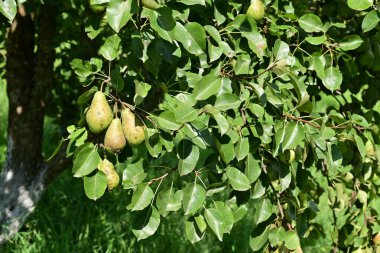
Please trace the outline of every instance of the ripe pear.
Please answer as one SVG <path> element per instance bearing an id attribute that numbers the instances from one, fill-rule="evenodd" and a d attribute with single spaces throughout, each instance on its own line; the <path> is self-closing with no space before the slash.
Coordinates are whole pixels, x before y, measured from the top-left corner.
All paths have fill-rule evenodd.
<path id="1" fill-rule="evenodd" d="M 126 140 L 123 133 L 121 121 L 119 118 L 114 118 L 116 119 L 113 119 L 105 135 L 104 144 L 105 148 L 110 152 L 118 152 L 126 146 Z"/>
<path id="2" fill-rule="evenodd" d="M 254 19 L 258 21 L 262 19 L 264 17 L 265 11 L 265 7 L 264 3 L 260 0 L 252 0 L 250 5 L 247 11 L 246 15 L 253 18 Z"/>
<path id="3" fill-rule="evenodd" d="M 98 168 L 101 171 L 105 173 L 107 177 L 107 183 L 109 192 L 110 191 L 117 187 L 119 183 L 120 179 L 119 176 L 115 170 L 113 164 L 109 161 L 106 159 L 105 159 L 99 163 Z"/>
<path id="4" fill-rule="evenodd" d="M 99 133 L 104 131 L 110 124 L 113 118 L 113 113 L 109 105 L 103 92 L 99 91 L 97 91 L 94 96 L 91 104 L 89 109 L 86 114 L 86 121 L 88 125 L 91 132 L 95 133 Z"/>
<path id="5" fill-rule="evenodd" d="M 129 108 L 124 108 L 126 109 L 123 109 L 121 114 L 122 122 L 122 126 L 124 134 L 124 135 L 129 144 L 133 146 L 133 145 L 137 145 L 141 143 L 145 140 L 145 134 L 144 125 L 139 121 L 136 122 L 136 120 L 135 116 Z"/>

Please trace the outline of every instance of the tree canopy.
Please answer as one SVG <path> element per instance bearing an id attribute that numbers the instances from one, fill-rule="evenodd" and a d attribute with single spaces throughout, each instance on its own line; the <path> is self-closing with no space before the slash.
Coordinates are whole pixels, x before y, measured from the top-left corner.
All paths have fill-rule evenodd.
<path id="1" fill-rule="evenodd" d="M 252 251 L 302 251 L 303 246 L 317 245 L 321 252 L 372 252 L 378 243 L 380 204 L 379 192 L 380 124 L 380 15 L 377 3 L 372 0 L 307 0 L 226 1 L 218 0 L 100 0 L 74 1 L 45 1 L 58 8 L 57 33 L 53 41 L 55 50 L 54 73 L 56 83 L 46 111 L 68 130 L 55 153 L 59 152 L 62 143 L 66 143 L 66 156 L 73 160 L 73 180 L 83 179 L 85 195 L 95 200 L 114 191 L 127 191 L 129 196 L 127 208 L 133 215 L 131 229 L 139 241 L 153 235 L 163 219 L 173 212 L 182 213 L 184 221 L 183 231 L 191 243 L 198 243 L 206 233 L 213 233 L 221 242 L 225 233 L 230 233 L 235 223 L 243 221 L 248 212 L 255 214 L 250 242 Z M 0 12 L 11 22 L 17 14 L 16 0 L 5 0 L 0 3 Z M 26 6 L 26 11 L 38 11 L 42 4 L 37 1 L 17 1 Z"/>

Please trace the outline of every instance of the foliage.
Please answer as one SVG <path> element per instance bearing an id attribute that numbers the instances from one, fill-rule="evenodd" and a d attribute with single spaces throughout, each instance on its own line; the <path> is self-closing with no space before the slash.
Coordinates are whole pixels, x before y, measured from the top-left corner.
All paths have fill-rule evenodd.
<path id="1" fill-rule="evenodd" d="M 324 251 L 346 252 L 350 251 L 372 252 L 375 246 L 371 239 L 380 232 L 378 187 L 380 183 L 378 166 L 380 157 L 379 119 L 380 32 L 379 27 L 380 15 L 373 0 L 299 1 L 266 1 L 266 15 L 260 22 L 245 14 L 249 6 L 249 1 L 184 0 L 160 2 L 157 9 L 144 1 L 120 0 L 93 0 L 90 4 L 105 5 L 104 12 L 89 13 L 89 6 L 79 5 L 85 10 L 84 30 L 95 46 L 99 45 L 98 54 L 83 58 L 70 59 L 71 67 L 86 90 L 77 100 L 84 117 L 76 124 L 69 127 L 67 155 L 74 158 L 74 177 L 83 177 L 85 189 L 96 186 L 96 199 L 105 192 L 107 182 L 95 167 L 104 156 L 111 161 L 122 175 L 122 185 L 128 199 L 127 207 L 132 214 L 131 230 L 138 240 L 147 238 L 156 232 L 163 217 L 181 214 L 186 220 L 184 230 L 189 241 L 196 244 L 211 230 L 221 242 L 232 230 L 235 224 L 244 219 L 248 212 L 253 214 L 252 231 L 249 243 L 253 251 L 300 251 L 307 246 L 314 246 Z M 112 154 L 106 151 L 102 143 L 104 134 L 92 134 L 86 126 L 85 114 L 94 93 L 99 90 L 106 93 L 117 117 L 120 108 L 130 108 L 145 125 L 145 143 L 128 146 L 120 153 Z M 2 1 L 1 12 L 10 20 L 14 15 L 13 0 Z"/>

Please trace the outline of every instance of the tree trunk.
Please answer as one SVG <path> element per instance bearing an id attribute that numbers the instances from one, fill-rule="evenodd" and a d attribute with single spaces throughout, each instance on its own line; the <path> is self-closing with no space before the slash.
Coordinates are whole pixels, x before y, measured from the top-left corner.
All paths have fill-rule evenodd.
<path id="1" fill-rule="evenodd" d="M 54 55 L 53 41 L 56 27 L 56 11 L 54 7 L 46 4 L 41 7 L 33 21 L 34 13 L 28 14 L 23 6 L 19 8 L 18 13 L 9 31 L 6 45 L 7 53 L 6 71 L 7 85 L 7 92 L 9 99 L 8 133 L 7 156 L 5 164 L 0 176 L 0 244 L 4 243 L 7 238 L 17 232 L 21 227 L 26 218 L 33 210 L 47 184 L 51 179 L 68 165 L 68 161 L 63 154 L 59 154 L 50 163 L 45 163 L 42 156 L 42 147 L 43 125 L 46 101 L 50 93 L 54 75 L 53 71 Z M 33 52 L 36 44 L 38 49 L 37 53 Z"/>

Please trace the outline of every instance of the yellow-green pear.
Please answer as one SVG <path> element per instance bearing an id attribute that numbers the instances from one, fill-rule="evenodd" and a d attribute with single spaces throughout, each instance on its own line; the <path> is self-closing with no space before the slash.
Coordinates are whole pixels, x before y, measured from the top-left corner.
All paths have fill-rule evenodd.
<path id="1" fill-rule="evenodd" d="M 105 159 L 99 163 L 98 168 L 101 171 L 105 173 L 107 177 L 107 183 L 109 192 L 110 191 L 117 187 L 119 183 L 120 179 L 119 176 L 114 168 L 113 164 L 109 161 L 106 159 Z"/>
<path id="2" fill-rule="evenodd" d="M 126 140 L 123 133 L 121 121 L 118 117 L 112 120 L 112 121 L 106 132 L 104 141 L 104 145 L 108 152 L 118 152 L 126 146 Z"/>
<path id="3" fill-rule="evenodd" d="M 128 108 L 124 108 L 126 109 L 123 109 L 121 114 L 122 122 L 122 127 L 124 135 L 129 144 L 133 146 L 133 145 L 137 145 L 141 143 L 145 140 L 145 131 L 144 126 L 141 121 L 137 120 L 137 122 L 134 113 Z"/>
<path id="4" fill-rule="evenodd" d="M 260 0 L 252 0 L 250 5 L 247 11 L 246 15 L 253 18 L 253 19 L 257 20 L 257 21 L 262 19 L 264 17 L 265 11 L 265 7 L 264 3 Z"/>
<path id="5" fill-rule="evenodd" d="M 113 118 L 113 113 L 109 105 L 103 92 L 99 91 L 97 91 L 94 96 L 91 104 L 89 109 L 86 114 L 86 121 L 91 132 L 96 133 L 100 133 L 104 131 L 110 124 Z"/>
<path id="6" fill-rule="evenodd" d="M 143 7 L 154 10 L 158 9 L 161 6 L 154 0 L 142 0 L 142 3 Z"/>

